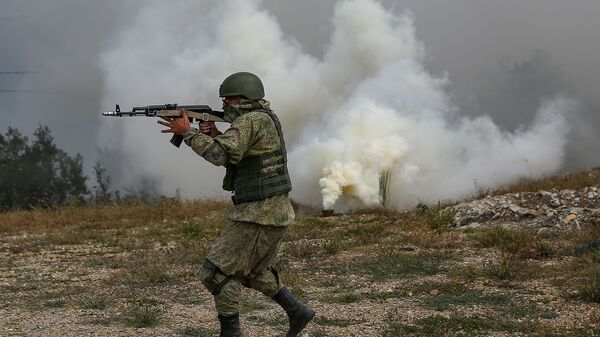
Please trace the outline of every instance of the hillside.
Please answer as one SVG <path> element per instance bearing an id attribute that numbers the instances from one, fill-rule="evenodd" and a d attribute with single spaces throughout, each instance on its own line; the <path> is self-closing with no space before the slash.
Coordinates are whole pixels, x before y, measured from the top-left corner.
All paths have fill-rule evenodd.
<path id="1" fill-rule="evenodd" d="M 467 202 L 440 209 L 423 205 L 406 212 L 375 210 L 323 218 L 312 212 L 299 212 L 297 222 L 289 231 L 277 264 L 283 270 L 284 283 L 317 310 L 316 320 L 306 330 L 309 336 L 600 336 L 600 169 L 596 169 L 537 181 L 524 181 L 497 191 L 480 190 Z M 55 210 L 0 213 L 0 336 L 218 336 L 218 327 L 211 297 L 195 276 L 212 241 L 219 235 L 229 203 L 212 200 L 193 201 L 166 200 L 156 205 L 75 206 Z M 281 336 L 287 325 L 283 311 L 261 295 L 246 289 L 242 299 L 242 323 L 247 336 Z"/>

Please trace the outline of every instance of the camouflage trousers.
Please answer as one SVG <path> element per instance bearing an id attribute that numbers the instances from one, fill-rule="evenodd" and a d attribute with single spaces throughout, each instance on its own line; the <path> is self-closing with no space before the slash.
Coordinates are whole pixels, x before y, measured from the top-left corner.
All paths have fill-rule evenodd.
<path id="1" fill-rule="evenodd" d="M 242 285 L 259 291 L 271 299 L 283 287 L 276 269 L 272 265 L 280 246 L 287 227 L 267 226 L 249 222 L 234 221 L 224 228 L 220 236 L 213 245 L 199 273 L 201 281 L 214 296 L 216 310 L 220 315 L 229 316 L 239 313 L 239 304 Z"/>

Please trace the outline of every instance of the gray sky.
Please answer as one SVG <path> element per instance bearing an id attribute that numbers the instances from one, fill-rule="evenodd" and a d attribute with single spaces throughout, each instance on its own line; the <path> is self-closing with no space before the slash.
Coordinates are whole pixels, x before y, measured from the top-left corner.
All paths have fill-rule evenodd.
<path id="1" fill-rule="evenodd" d="M 438 75 L 447 74 L 451 83 L 448 89 L 462 112 L 469 115 L 490 114 L 503 128 L 514 129 L 529 121 L 541 100 L 556 94 L 564 94 L 581 100 L 580 113 L 573 117 L 581 129 L 576 131 L 569 146 L 569 162 L 571 167 L 599 166 L 600 160 L 597 149 L 600 142 L 600 98 L 600 68 L 597 63 L 600 58 L 600 23 L 596 15 L 600 12 L 600 2 L 593 0 L 564 1 L 560 0 L 427 0 L 385 0 L 384 4 L 394 13 L 407 9 L 413 12 L 418 36 L 427 48 L 427 68 Z M 52 129 L 58 146 L 70 152 L 83 154 L 86 167 L 90 168 L 97 156 L 96 121 L 102 108 L 99 103 L 102 96 L 102 75 L 98 67 L 98 57 L 124 22 L 136 11 L 140 1 L 0 0 L 0 72 L 25 71 L 36 72 L 29 74 L 0 74 L 0 90 L 22 90 L 27 92 L 0 92 L 0 133 L 11 125 L 29 133 L 40 124 L 47 125 Z M 318 56 L 328 42 L 334 0 L 265 0 L 264 4 L 279 21 L 284 31 L 299 42 L 307 51 Z"/>

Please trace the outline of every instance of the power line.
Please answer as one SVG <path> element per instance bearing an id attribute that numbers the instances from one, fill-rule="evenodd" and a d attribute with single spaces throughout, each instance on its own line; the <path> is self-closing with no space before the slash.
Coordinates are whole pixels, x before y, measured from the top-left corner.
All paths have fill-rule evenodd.
<path id="1" fill-rule="evenodd" d="M 41 94 L 52 94 L 56 92 L 37 90 L 22 90 L 4 89 L 0 89 L 0 93 L 22 93 Z"/>
<path id="2" fill-rule="evenodd" d="M 35 74 L 39 72 L 23 71 L 0 71 L 0 75 L 13 75 L 30 74 Z"/>

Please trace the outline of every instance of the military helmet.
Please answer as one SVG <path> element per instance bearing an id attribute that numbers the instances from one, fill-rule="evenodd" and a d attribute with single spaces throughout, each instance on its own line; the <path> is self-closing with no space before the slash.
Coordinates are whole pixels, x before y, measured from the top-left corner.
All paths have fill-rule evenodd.
<path id="1" fill-rule="evenodd" d="M 264 98 L 264 88 L 262 83 L 258 76 L 248 72 L 239 72 L 231 75 L 226 78 L 221 85 L 219 91 L 219 97 L 238 96 L 242 96 L 251 100 L 258 100 Z"/>

